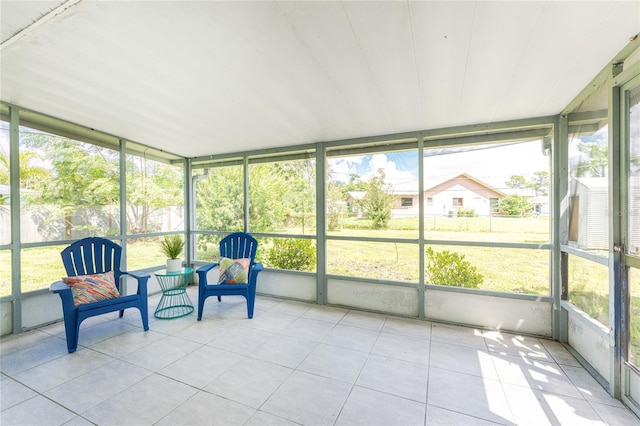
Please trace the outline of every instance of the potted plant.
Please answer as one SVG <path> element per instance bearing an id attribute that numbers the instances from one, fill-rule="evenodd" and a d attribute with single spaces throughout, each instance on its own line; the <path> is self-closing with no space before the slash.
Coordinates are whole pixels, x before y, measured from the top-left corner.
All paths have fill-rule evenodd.
<path id="1" fill-rule="evenodd" d="M 166 257 L 167 257 L 166 268 L 168 272 L 176 272 L 182 270 L 182 261 L 179 257 L 182 252 L 184 248 L 184 242 L 181 236 L 177 234 L 170 236 L 165 236 L 161 243 L 161 250 Z"/>

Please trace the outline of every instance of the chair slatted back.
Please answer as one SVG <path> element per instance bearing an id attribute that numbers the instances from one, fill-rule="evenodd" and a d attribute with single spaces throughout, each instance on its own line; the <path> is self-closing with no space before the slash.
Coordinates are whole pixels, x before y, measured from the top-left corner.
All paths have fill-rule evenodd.
<path id="1" fill-rule="evenodd" d="M 257 250 L 258 244 L 257 240 L 248 234 L 239 232 L 228 235 L 220 241 L 220 256 L 234 259 L 245 258 L 250 258 L 253 265 L 255 258 Z"/>
<path id="2" fill-rule="evenodd" d="M 73 276 L 104 273 L 109 271 L 113 271 L 116 285 L 119 289 L 119 280 L 121 273 L 120 266 L 122 251 L 122 247 L 110 240 L 94 237 L 81 239 L 73 243 L 61 252 L 62 259 L 66 272 L 68 276 Z"/>

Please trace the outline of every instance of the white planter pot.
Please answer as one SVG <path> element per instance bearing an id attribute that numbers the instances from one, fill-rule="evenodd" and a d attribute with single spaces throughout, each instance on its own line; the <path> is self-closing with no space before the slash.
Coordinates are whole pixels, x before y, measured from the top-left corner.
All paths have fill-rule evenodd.
<path id="1" fill-rule="evenodd" d="M 166 262 L 166 270 L 169 272 L 177 272 L 182 270 L 182 260 L 180 259 L 167 259 Z"/>

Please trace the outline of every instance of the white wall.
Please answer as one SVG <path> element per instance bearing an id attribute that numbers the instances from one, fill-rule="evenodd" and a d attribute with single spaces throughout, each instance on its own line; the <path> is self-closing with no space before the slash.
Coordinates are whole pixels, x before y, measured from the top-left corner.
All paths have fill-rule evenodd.
<path id="1" fill-rule="evenodd" d="M 408 287 L 360 282 L 336 279 L 328 279 L 327 290 L 327 300 L 329 304 L 387 313 L 396 315 L 417 317 L 419 313 L 418 306 L 418 293 L 417 289 Z"/>
<path id="2" fill-rule="evenodd" d="M 610 381 L 610 341 L 609 331 L 606 327 L 576 308 L 566 309 L 568 313 L 568 342 L 605 380 Z"/>
<path id="3" fill-rule="evenodd" d="M 425 295 L 425 313 L 426 319 L 480 327 L 548 337 L 552 336 L 552 306 L 550 302 L 533 301 L 491 296 L 428 289 Z"/>

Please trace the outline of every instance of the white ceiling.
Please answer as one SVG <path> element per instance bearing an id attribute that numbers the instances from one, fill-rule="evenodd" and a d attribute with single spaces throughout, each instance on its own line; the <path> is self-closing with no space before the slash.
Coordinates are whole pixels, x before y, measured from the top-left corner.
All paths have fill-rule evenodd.
<path id="1" fill-rule="evenodd" d="M 73 0 L 36 2 L 1 0 L 0 5 L 0 99 L 15 104 L 177 154 L 190 157 L 358 137 L 558 114 L 640 30 L 640 1 L 520 1 L 320 2 L 108 1 Z"/>

